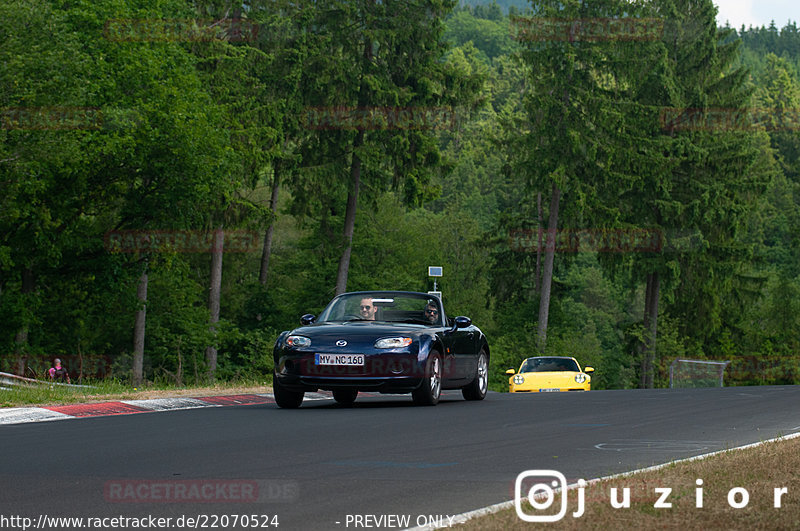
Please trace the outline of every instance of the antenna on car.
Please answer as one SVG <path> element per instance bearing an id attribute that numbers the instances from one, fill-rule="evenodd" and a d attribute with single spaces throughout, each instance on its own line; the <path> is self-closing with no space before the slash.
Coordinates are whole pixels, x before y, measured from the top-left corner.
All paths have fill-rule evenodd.
<path id="1" fill-rule="evenodd" d="M 428 276 L 434 278 L 434 284 L 433 291 L 428 291 L 428 294 L 437 296 L 441 301 L 442 295 L 441 291 L 437 291 L 437 287 L 436 280 L 437 277 L 442 277 L 442 266 L 428 266 Z"/>

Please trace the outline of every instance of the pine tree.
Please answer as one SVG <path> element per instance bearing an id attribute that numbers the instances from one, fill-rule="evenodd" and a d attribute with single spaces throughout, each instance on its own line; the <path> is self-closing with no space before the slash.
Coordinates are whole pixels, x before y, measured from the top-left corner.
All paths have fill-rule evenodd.
<path id="1" fill-rule="evenodd" d="M 342 211 L 335 206 L 337 197 L 345 196 L 344 220 L 341 232 L 335 291 L 340 294 L 346 289 L 357 210 L 364 197 L 376 197 L 378 192 L 392 187 L 400 190 L 405 202 L 412 204 L 432 198 L 436 191 L 430 177 L 442 166 L 435 129 L 453 124 L 453 107 L 470 101 L 480 87 L 451 64 L 442 60 L 447 48 L 442 39 L 444 18 L 455 4 L 450 0 L 435 0 L 419 3 L 392 1 L 361 0 L 329 2 L 319 9 L 312 30 L 324 41 L 322 52 L 307 62 L 305 84 L 309 107 L 322 113 L 324 121 L 315 140 L 306 146 L 307 163 L 316 167 L 311 179 L 294 185 L 296 201 L 315 201 L 330 211 Z M 320 199 L 320 187 L 325 191 Z"/>
<path id="2" fill-rule="evenodd" d="M 647 59 L 654 48 L 647 33 L 623 35 L 609 20 L 631 19 L 641 12 L 640 6 L 614 0 L 569 2 L 543 0 L 532 2 L 532 10 L 537 17 L 517 19 L 518 35 L 524 47 L 521 56 L 529 71 L 529 90 L 523 101 L 528 118 L 516 126 L 524 132 L 513 149 L 511 165 L 516 178 L 525 185 L 528 204 L 534 204 L 532 197 L 539 191 L 549 195 L 549 209 L 538 319 L 538 345 L 540 352 L 545 350 L 555 250 L 555 239 L 561 217 L 578 224 L 592 223 L 597 227 L 617 224 L 619 204 L 605 200 L 632 186 L 637 179 L 636 168 L 647 163 L 638 150 L 640 133 L 626 122 L 626 106 L 643 78 L 643 68 L 649 66 Z"/>
<path id="3" fill-rule="evenodd" d="M 718 30 L 715 21 L 716 10 L 711 1 L 662 0 L 650 3 L 653 14 L 666 20 L 664 40 L 666 62 L 657 67 L 660 73 L 653 85 L 640 95 L 640 101 L 651 108 L 661 108 L 662 131 L 653 136 L 654 141 L 663 145 L 668 157 L 663 165 L 656 166 L 644 173 L 629 218 L 661 231 L 665 236 L 663 252 L 659 255 L 634 256 L 632 269 L 646 278 L 645 326 L 640 381 L 642 387 L 653 387 L 658 307 L 663 279 L 672 290 L 671 312 L 680 318 L 682 333 L 696 341 L 692 348 L 701 349 L 712 344 L 723 326 L 723 301 L 728 293 L 743 289 L 738 279 L 752 255 L 752 247 L 742 241 L 741 235 L 748 218 L 771 178 L 771 161 L 764 134 L 741 129 L 734 119 L 748 103 L 750 95 L 745 85 L 747 73 L 742 67 L 734 68 L 739 42 L 725 42 L 731 30 Z M 705 122 L 681 130 L 680 120 L 699 115 Z M 729 119 L 720 126 L 709 118 L 720 114 Z M 680 116 L 675 124 L 667 116 Z M 695 233 L 695 238 L 678 238 Z"/>

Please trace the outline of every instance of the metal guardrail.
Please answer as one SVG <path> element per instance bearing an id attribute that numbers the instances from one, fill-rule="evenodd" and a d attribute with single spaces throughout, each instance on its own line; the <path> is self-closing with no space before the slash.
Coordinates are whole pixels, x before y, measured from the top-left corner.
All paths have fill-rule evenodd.
<path id="1" fill-rule="evenodd" d="M 0 390 L 10 390 L 11 387 L 20 386 L 29 386 L 56 385 L 71 388 L 90 388 L 92 386 L 75 384 L 70 384 L 45 380 L 39 380 L 20 376 L 4 372 L 0 372 Z"/>
<path id="2" fill-rule="evenodd" d="M 709 365 L 718 367 L 717 372 L 718 386 L 723 388 L 724 384 L 723 380 L 725 368 L 731 363 L 730 360 L 721 361 L 711 360 L 706 360 L 684 359 L 679 358 L 674 360 L 670 365 L 669 370 L 669 387 L 674 388 L 674 371 L 677 364 L 683 363 Z"/>

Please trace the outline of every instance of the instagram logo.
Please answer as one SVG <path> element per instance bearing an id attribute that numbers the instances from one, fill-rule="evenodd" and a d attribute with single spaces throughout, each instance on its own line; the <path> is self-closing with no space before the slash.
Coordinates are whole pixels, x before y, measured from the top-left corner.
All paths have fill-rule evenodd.
<path id="1" fill-rule="evenodd" d="M 567 481 L 563 474 L 554 470 L 536 470 L 524 471 L 518 475 L 515 482 L 514 499 L 516 512 L 519 518 L 527 522 L 555 522 L 561 520 L 567 513 Z M 553 505 L 556 497 L 556 492 L 560 492 L 560 504 L 559 511 L 554 514 L 528 514 L 522 509 L 522 504 L 525 499 L 535 511 L 545 511 Z M 582 513 L 584 489 L 579 488 L 579 511 L 572 516 L 579 517 Z M 578 480 L 578 486 L 583 487 L 587 483 L 583 480 Z"/>

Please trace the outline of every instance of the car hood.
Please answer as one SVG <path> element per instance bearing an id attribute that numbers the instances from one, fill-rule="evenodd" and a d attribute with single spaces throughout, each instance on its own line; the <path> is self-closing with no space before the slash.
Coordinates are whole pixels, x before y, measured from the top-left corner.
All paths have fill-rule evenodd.
<path id="1" fill-rule="evenodd" d="M 342 340 L 347 341 L 347 346 L 356 348 L 361 347 L 371 346 L 376 339 L 401 335 L 415 339 L 422 335 L 433 333 L 433 329 L 424 325 L 405 323 L 395 323 L 364 321 L 351 321 L 349 322 L 331 322 L 317 323 L 295 329 L 290 332 L 291 335 L 300 335 L 311 338 L 311 349 L 336 345 L 337 341 Z"/>
<path id="2" fill-rule="evenodd" d="M 569 371 L 559 371 L 555 372 L 522 373 L 525 379 L 525 383 L 517 387 L 528 389 L 555 388 L 574 387 L 576 383 L 573 378 L 580 373 Z"/>

